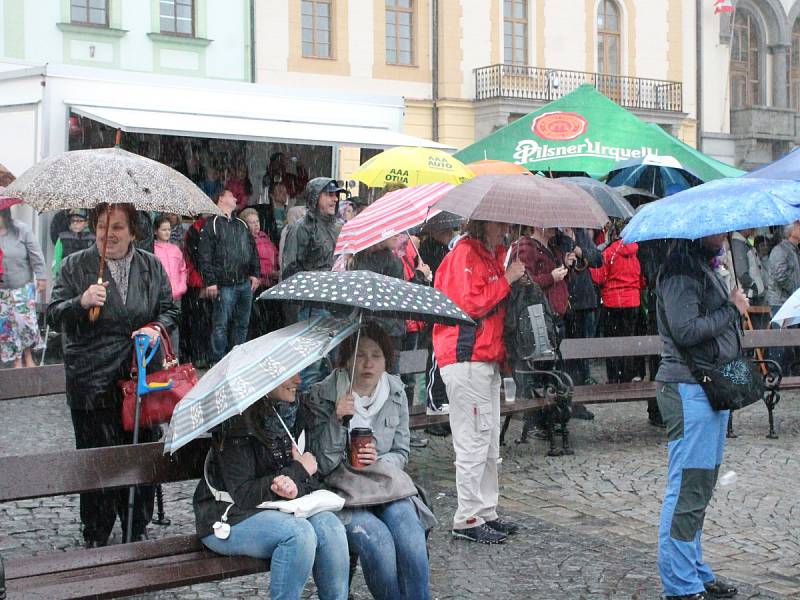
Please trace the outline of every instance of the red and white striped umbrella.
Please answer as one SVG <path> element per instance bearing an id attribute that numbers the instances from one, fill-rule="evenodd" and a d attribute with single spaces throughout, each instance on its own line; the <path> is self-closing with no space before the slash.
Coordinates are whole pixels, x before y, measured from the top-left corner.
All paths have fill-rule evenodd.
<path id="1" fill-rule="evenodd" d="M 438 182 L 398 190 L 385 195 L 343 226 L 338 238 L 334 254 L 355 254 L 395 235 L 406 232 L 442 211 L 430 207 L 456 186 L 450 183 Z"/>

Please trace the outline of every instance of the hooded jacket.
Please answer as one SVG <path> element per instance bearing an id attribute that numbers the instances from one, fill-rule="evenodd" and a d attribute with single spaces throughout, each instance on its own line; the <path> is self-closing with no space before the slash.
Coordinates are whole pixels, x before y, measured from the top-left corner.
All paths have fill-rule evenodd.
<path id="1" fill-rule="evenodd" d="M 664 344 L 656 381 L 679 383 L 697 383 L 684 358 L 688 353 L 695 365 L 701 369 L 709 369 L 720 366 L 741 355 L 740 320 L 737 308 L 729 301 L 727 287 L 709 265 L 709 258 L 697 242 L 688 243 L 680 241 L 690 249 L 681 253 L 676 249 L 671 252 L 659 274 L 657 282 L 657 312 L 658 332 Z"/>
<path id="2" fill-rule="evenodd" d="M 433 347 L 439 367 L 461 362 L 504 362 L 506 354 L 503 339 L 504 322 L 506 310 L 504 301 L 511 289 L 504 275 L 502 264 L 506 251 L 505 247 L 499 245 L 493 254 L 477 239 L 467 237 L 460 240 L 439 266 L 435 280 L 435 287 L 440 290 L 477 322 L 474 326 L 465 324 L 450 326 L 436 323 L 433 328 Z"/>
<path id="3" fill-rule="evenodd" d="M 553 270 L 563 264 L 563 255 L 558 247 L 552 248 L 547 248 L 538 241 L 528 236 L 523 236 L 515 244 L 512 250 L 512 257 L 519 248 L 519 260 L 524 263 L 529 278 L 535 283 L 541 287 L 547 297 L 553 311 L 559 318 L 563 318 L 569 307 L 569 297 L 568 278 L 556 282 L 551 274 Z"/>
<path id="4" fill-rule="evenodd" d="M 591 279 L 599 286 L 603 305 L 609 308 L 632 308 L 640 306 L 640 290 L 643 286 L 643 282 L 639 260 L 637 256 L 638 243 L 623 244 L 621 240 L 616 240 L 603 251 L 603 264 L 598 268 L 591 268 Z"/>
<path id="5" fill-rule="evenodd" d="M 339 231 L 336 222 L 336 215 L 322 214 L 319 210 L 319 198 L 322 191 L 333 180 L 329 178 L 317 177 L 308 182 L 305 192 L 307 211 L 303 219 L 287 227 L 286 239 L 284 243 L 281 268 L 283 280 L 301 271 L 323 271 L 330 270 L 334 263 L 334 250 Z"/>
<path id="6" fill-rule="evenodd" d="M 300 462 L 293 459 L 291 442 L 286 434 L 271 434 L 258 425 L 266 419 L 277 419 L 265 401 L 261 400 L 241 414 L 233 417 L 212 431 L 212 446 L 208 463 L 208 480 L 215 489 L 228 492 L 235 502 L 226 516 L 231 527 L 260 511 L 255 507 L 262 502 L 286 499 L 276 495 L 270 488 L 273 479 L 279 475 L 288 476 L 297 486 L 297 497 L 301 497 L 321 487 L 316 476 L 310 476 Z M 213 532 L 213 523 L 220 520 L 230 503 L 215 501 L 204 478 L 200 478 L 193 499 L 197 536 L 203 538 Z M 301 404 L 292 431 L 296 440 L 305 427 L 307 413 Z"/>
<path id="7" fill-rule="evenodd" d="M 199 270 L 206 286 L 227 286 L 239 284 L 251 277 L 260 277 L 260 262 L 254 239 L 245 222 L 237 218 L 217 215 L 209 218 L 203 226 L 200 236 L 198 257 L 199 261 Z"/>
<path id="8" fill-rule="evenodd" d="M 120 408 L 116 382 L 128 377 L 133 354 L 132 332 L 156 320 L 171 331 L 177 326 L 179 310 L 173 301 L 170 283 L 162 265 L 154 255 L 134 247 L 130 268 L 127 298 L 124 305 L 107 265 L 102 279 L 109 282 L 106 301 L 96 322 L 89 322 L 89 312 L 80 305 L 80 297 L 90 285 L 96 283 L 99 263 L 97 246 L 71 255 L 64 260 L 60 274 L 56 280 L 47 311 L 47 323 L 62 333 L 66 382 L 67 403 L 72 409 Z"/>

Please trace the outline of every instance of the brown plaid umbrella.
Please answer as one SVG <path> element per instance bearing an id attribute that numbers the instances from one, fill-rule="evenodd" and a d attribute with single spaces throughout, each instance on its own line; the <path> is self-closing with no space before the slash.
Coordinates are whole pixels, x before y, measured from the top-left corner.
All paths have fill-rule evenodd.
<path id="1" fill-rule="evenodd" d="M 456 187 L 434 205 L 436 209 L 450 212 L 472 220 L 492 221 L 546 228 L 559 227 L 602 228 L 608 221 L 608 217 L 596 200 L 578 186 L 539 176 L 513 175 L 488 175 L 475 178 Z"/>

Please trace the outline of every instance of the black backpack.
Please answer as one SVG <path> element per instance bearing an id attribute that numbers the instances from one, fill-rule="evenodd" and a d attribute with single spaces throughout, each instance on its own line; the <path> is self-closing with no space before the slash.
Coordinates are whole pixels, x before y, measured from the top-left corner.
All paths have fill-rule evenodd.
<path id="1" fill-rule="evenodd" d="M 555 361 L 558 357 L 559 338 L 557 332 L 554 314 L 545 295 L 540 286 L 524 278 L 526 282 L 518 281 L 513 284 L 507 300 L 507 310 L 504 325 L 504 338 L 509 361 L 516 368 L 526 365 L 526 361 L 533 357 Z"/>

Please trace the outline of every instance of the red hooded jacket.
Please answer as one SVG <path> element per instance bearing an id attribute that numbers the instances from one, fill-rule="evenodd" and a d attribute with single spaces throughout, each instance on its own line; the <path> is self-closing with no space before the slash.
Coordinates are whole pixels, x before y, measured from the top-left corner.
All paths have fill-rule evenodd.
<path id="1" fill-rule="evenodd" d="M 442 367 L 459 362 L 503 362 L 505 358 L 505 349 L 503 341 L 503 332 L 506 309 L 504 300 L 510 291 L 510 286 L 504 275 L 502 264 L 506 250 L 504 246 L 497 246 L 494 256 L 480 241 L 470 238 L 465 238 L 458 242 L 452 251 L 445 257 L 436 273 L 435 287 L 443 292 L 471 317 L 476 321 L 476 325 L 464 325 L 450 326 L 435 324 L 433 328 L 433 346 L 438 365 Z"/>
<path id="2" fill-rule="evenodd" d="M 610 308 L 631 308 L 640 306 L 640 290 L 643 286 L 643 282 L 639 260 L 637 256 L 638 243 L 624 244 L 618 239 L 603 251 L 603 266 L 590 269 L 594 283 L 599 286 L 603 305 Z"/>
<path id="3" fill-rule="evenodd" d="M 524 263 L 529 278 L 543 290 L 553 311 L 561 318 L 568 310 L 569 302 L 569 290 L 567 278 L 556 282 L 551 274 L 554 269 L 563 265 L 563 255 L 558 248 L 553 249 L 545 248 L 540 242 L 524 235 L 512 248 L 512 259 L 516 258 L 517 244 L 519 249 L 519 260 Z"/>

